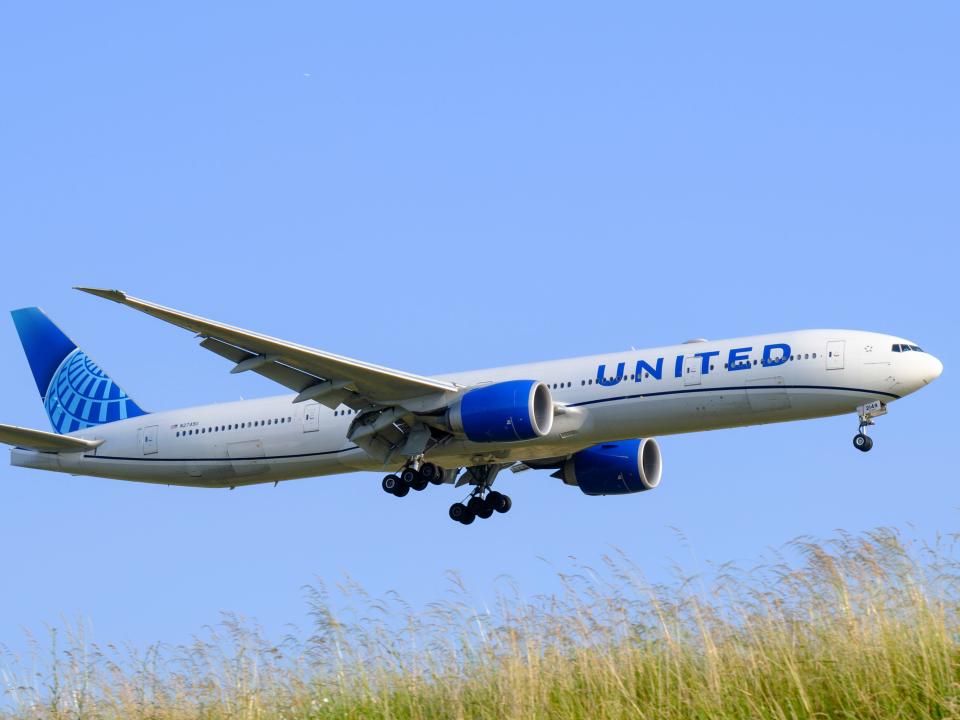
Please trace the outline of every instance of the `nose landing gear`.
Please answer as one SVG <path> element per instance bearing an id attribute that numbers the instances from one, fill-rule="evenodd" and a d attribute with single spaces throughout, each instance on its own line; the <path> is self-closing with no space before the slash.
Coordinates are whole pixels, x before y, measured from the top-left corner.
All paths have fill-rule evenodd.
<path id="1" fill-rule="evenodd" d="M 881 401 L 877 400 L 857 408 L 859 419 L 859 425 L 858 432 L 853 439 L 853 443 L 854 447 L 862 452 L 867 452 L 871 450 L 873 446 L 873 441 L 865 432 L 866 428 L 875 424 L 874 418 L 887 414 L 887 408 Z"/>

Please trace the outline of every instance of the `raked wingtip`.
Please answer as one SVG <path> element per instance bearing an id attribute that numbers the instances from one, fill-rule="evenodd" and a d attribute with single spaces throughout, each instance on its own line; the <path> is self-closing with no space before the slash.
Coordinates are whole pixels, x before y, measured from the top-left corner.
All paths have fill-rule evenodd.
<path id="1" fill-rule="evenodd" d="M 124 292 L 117 290 L 95 288 L 79 286 L 74 286 L 73 289 L 120 303 L 121 303 L 127 298 Z"/>

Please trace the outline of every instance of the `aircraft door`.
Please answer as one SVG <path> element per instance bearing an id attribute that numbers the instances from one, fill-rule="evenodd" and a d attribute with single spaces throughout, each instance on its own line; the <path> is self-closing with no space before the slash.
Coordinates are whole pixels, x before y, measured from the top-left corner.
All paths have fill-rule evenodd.
<path id="1" fill-rule="evenodd" d="M 308 402 L 304 404 L 303 427 L 303 433 L 316 432 L 319 430 L 319 413 L 320 405 L 315 402 Z"/>
<path id="2" fill-rule="evenodd" d="M 683 370 L 684 386 L 701 385 L 701 366 L 703 361 L 701 357 L 693 356 L 684 358 Z"/>
<path id="3" fill-rule="evenodd" d="M 828 341 L 826 351 L 826 368 L 829 370 L 844 369 L 844 359 L 845 341 Z"/>
<path id="4" fill-rule="evenodd" d="M 158 426 L 150 426 L 139 429 L 138 436 L 139 443 L 141 447 L 142 453 L 144 455 L 156 454 L 158 451 L 158 444 L 157 440 L 158 430 Z"/>

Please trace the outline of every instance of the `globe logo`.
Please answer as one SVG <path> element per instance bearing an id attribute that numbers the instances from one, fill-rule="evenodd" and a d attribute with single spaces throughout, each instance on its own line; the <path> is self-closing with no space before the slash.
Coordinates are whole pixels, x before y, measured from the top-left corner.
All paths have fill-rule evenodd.
<path id="1" fill-rule="evenodd" d="M 45 408 L 55 430 L 61 434 L 145 414 L 102 370 L 84 352 L 77 348 L 67 355 L 52 378 L 44 402 Z"/>

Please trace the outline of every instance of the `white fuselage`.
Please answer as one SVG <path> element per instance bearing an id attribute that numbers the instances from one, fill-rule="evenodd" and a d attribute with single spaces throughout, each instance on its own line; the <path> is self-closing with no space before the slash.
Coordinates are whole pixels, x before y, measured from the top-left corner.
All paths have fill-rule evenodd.
<path id="1" fill-rule="evenodd" d="M 491 444 L 453 438 L 428 452 L 428 459 L 448 469 L 486 463 L 561 457 L 601 442 L 846 414 L 876 399 L 886 403 L 916 391 L 940 374 L 941 364 L 925 352 L 892 352 L 893 345 L 909 342 L 889 335 L 857 331 L 808 330 L 704 342 L 451 374 L 442 377 L 464 386 L 515 379 L 532 379 L 547 383 L 560 410 L 548 435 L 531 441 Z M 104 441 L 92 452 L 55 454 L 13 449 L 13 465 L 127 480 L 208 487 L 225 487 L 382 468 L 381 464 L 345 438 L 355 415 L 345 407 L 332 409 L 314 402 L 292 403 L 294 395 L 153 413 L 72 433 L 76 437 Z"/>

